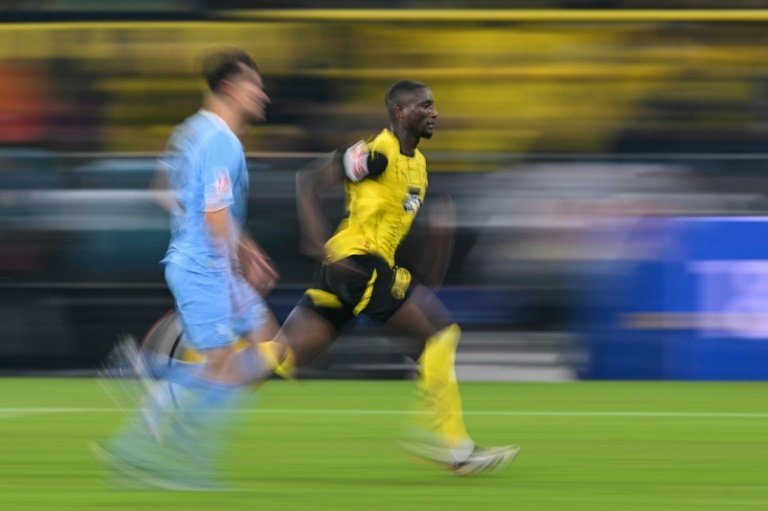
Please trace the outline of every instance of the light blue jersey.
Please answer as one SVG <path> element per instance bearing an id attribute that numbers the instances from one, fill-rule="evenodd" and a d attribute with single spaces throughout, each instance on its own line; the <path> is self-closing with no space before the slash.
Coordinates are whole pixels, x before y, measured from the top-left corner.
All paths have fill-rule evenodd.
<path id="1" fill-rule="evenodd" d="M 195 271 L 226 271 L 229 266 L 229 256 L 212 237 L 208 230 L 204 216 L 205 212 L 229 208 L 234 224 L 239 227 L 244 225 L 246 218 L 248 187 L 248 175 L 242 143 L 219 116 L 202 109 L 174 129 L 165 153 L 160 160 L 167 173 L 170 192 L 175 199 L 171 217 L 171 237 L 169 247 L 163 262 L 170 263 Z"/>
<path id="2" fill-rule="evenodd" d="M 229 344 L 242 335 L 260 328 L 265 320 L 266 308 L 263 300 L 245 280 L 239 271 L 233 271 L 232 260 L 235 256 L 222 247 L 213 237 L 205 219 L 205 212 L 228 208 L 236 229 L 244 226 L 246 218 L 248 177 L 243 147 L 239 140 L 220 117 L 201 109 L 175 129 L 161 162 L 167 171 L 170 191 L 174 199 L 171 216 L 171 237 L 168 250 L 164 259 L 166 280 L 175 300 L 187 339 L 195 349 L 202 350 L 215 348 Z"/>

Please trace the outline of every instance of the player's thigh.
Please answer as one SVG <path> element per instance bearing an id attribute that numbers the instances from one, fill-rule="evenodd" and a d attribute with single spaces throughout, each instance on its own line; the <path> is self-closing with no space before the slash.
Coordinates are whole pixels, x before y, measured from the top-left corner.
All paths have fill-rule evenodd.
<path id="1" fill-rule="evenodd" d="M 173 264 L 167 264 L 165 271 L 166 281 L 173 295 L 186 337 L 193 348 L 197 350 L 206 350 L 224 347 L 232 342 L 233 334 L 231 322 L 232 308 L 228 277 L 226 273 L 211 272 L 207 273 L 196 272 Z"/>
<path id="2" fill-rule="evenodd" d="M 386 325 L 411 336 L 424 340 L 451 324 L 455 322 L 452 316 L 430 289 L 421 285 L 415 285 L 400 307 L 386 320 Z"/>

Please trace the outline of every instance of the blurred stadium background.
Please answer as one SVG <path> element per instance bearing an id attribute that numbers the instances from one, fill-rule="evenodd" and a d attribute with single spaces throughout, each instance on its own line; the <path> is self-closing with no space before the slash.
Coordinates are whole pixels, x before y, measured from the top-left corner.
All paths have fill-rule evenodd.
<path id="1" fill-rule="evenodd" d="M 440 116 L 439 131 L 423 148 L 430 164 L 430 194 L 451 196 L 456 207 L 456 245 L 441 295 L 467 331 L 457 362 L 463 379 L 768 379 L 768 179 L 765 144 L 768 133 L 768 10 L 768 2 L 733 0 L 725 11 L 717 1 L 525 0 L 510 10 L 506 1 L 440 2 L 442 9 L 414 0 L 321 3 L 296 1 L 133 0 L 130 9 L 88 0 L 1 1 L 0 28 L 0 373 L 90 374 L 123 332 L 139 336 L 172 304 L 158 264 L 167 244 L 167 218 L 153 202 L 149 184 L 170 128 L 199 107 L 201 84 L 193 72 L 195 55 L 212 44 L 245 47 L 260 63 L 272 101 L 268 122 L 253 128 L 245 140 L 251 172 L 250 228 L 276 262 L 283 279 L 269 301 L 282 319 L 311 280 L 313 264 L 299 254 L 293 184 L 294 172 L 317 155 L 381 129 L 386 122 L 381 96 L 392 81 L 405 77 L 426 81 L 434 91 Z M 412 367 L 372 325 L 361 323 L 306 375 L 320 377 L 404 377 Z M 329 217 L 341 215 L 340 193 L 328 202 Z"/>

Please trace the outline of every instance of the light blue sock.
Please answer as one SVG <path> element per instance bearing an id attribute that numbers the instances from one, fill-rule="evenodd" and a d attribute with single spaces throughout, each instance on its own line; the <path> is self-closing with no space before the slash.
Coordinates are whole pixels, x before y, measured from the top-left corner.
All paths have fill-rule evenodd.
<path id="1" fill-rule="evenodd" d="M 177 409 L 174 417 L 178 422 L 178 427 L 173 429 L 172 436 L 169 444 L 190 466 L 210 477 L 214 477 L 216 468 L 223 456 L 228 443 L 233 425 L 241 407 L 249 393 L 249 389 L 241 385 L 224 384 L 206 381 L 203 385 L 186 388 L 183 401 Z"/>
<path id="2" fill-rule="evenodd" d="M 188 467 L 194 472 L 214 475 L 212 468 L 220 458 L 234 419 L 248 392 L 244 385 L 216 382 L 204 377 L 205 365 L 189 363 L 174 360 L 172 364 L 155 363 L 155 368 L 162 367 L 162 372 L 155 375 L 161 378 L 148 387 L 147 394 L 134 420 L 115 437 L 113 444 L 124 451 L 149 453 L 162 449 L 166 458 L 174 465 Z M 257 350 L 244 350 L 235 354 L 232 366 L 249 381 L 257 380 L 269 374 L 268 367 Z"/>

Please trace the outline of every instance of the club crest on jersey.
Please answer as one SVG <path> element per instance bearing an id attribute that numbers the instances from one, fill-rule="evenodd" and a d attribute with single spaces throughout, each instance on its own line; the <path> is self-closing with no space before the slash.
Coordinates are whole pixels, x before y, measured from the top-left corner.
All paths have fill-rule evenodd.
<path id="1" fill-rule="evenodd" d="M 420 189 L 416 188 L 410 188 L 408 196 L 403 203 L 403 207 L 406 212 L 413 213 L 417 213 L 420 208 L 422 202 L 419 196 Z"/>
<path id="2" fill-rule="evenodd" d="M 227 200 L 232 197 L 232 186 L 228 170 L 227 168 L 218 168 L 214 170 L 213 181 L 210 185 L 206 186 L 206 203 L 209 205 L 213 204 L 217 205 Z"/>
<path id="3" fill-rule="evenodd" d="M 225 167 L 220 169 L 216 169 L 216 173 L 215 190 L 217 195 L 223 196 L 228 195 L 231 191 L 231 183 L 228 171 Z"/>

